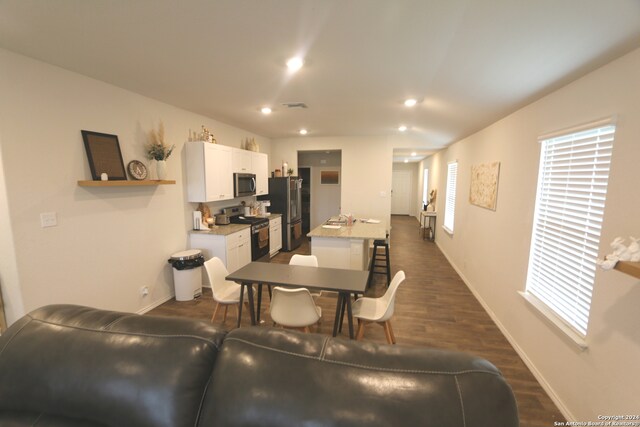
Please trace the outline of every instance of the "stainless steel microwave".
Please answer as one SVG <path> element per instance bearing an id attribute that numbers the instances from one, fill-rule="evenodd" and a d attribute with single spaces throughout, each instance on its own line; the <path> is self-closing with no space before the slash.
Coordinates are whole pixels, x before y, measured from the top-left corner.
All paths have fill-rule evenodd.
<path id="1" fill-rule="evenodd" d="M 256 193 L 256 174 L 238 173 L 234 173 L 234 197 L 241 197 L 255 195 Z"/>

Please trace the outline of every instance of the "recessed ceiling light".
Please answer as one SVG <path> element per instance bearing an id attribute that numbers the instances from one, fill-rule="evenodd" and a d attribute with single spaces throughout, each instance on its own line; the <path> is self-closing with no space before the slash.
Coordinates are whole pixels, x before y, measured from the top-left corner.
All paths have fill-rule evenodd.
<path id="1" fill-rule="evenodd" d="M 290 71 L 295 72 L 299 70 L 303 66 L 304 62 L 302 58 L 298 57 L 294 57 L 289 59 L 286 63 L 287 66 Z"/>
<path id="2" fill-rule="evenodd" d="M 399 126 L 398 130 L 401 132 L 405 132 L 407 130 L 407 126 L 403 125 Z"/>
<path id="3" fill-rule="evenodd" d="M 309 132 L 305 129 L 300 129 L 299 133 L 302 135 L 305 135 Z"/>
<path id="4" fill-rule="evenodd" d="M 411 156 L 415 157 L 417 153 L 416 152 L 412 152 L 411 155 Z"/>
<path id="5" fill-rule="evenodd" d="M 408 163 L 408 159 L 406 159 L 405 158 L 404 163 Z"/>
<path id="6" fill-rule="evenodd" d="M 404 101 L 404 105 L 408 107 L 412 107 L 416 105 L 417 104 L 417 100 L 415 99 L 408 99 Z"/>
<path id="7" fill-rule="evenodd" d="M 268 115 L 269 114 L 273 111 L 272 110 L 270 107 L 262 107 L 261 110 L 262 114 Z"/>

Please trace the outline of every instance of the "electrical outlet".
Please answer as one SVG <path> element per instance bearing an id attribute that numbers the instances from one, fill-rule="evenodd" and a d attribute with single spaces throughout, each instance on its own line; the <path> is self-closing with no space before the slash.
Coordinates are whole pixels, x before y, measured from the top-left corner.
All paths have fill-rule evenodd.
<path id="1" fill-rule="evenodd" d="M 41 227 L 43 228 L 48 227 L 52 227 L 57 226 L 57 216 L 56 212 L 47 212 L 45 213 L 41 213 L 40 215 L 41 223 Z"/>
<path id="2" fill-rule="evenodd" d="M 149 288 L 146 286 L 140 288 L 140 294 L 143 298 L 144 297 L 148 296 L 149 292 Z"/>

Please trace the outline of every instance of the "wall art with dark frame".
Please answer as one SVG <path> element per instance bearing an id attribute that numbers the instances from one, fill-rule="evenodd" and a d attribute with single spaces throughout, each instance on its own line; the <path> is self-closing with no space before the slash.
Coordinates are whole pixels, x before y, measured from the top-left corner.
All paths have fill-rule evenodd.
<path id="1" fill-rule="evenodd" d="M 109 180 L 127 180 L 127 176 L 117 135 L 81 130 L 85 148 L 93 180 L 101 180 L 101 173 L 106 173 Z"/>

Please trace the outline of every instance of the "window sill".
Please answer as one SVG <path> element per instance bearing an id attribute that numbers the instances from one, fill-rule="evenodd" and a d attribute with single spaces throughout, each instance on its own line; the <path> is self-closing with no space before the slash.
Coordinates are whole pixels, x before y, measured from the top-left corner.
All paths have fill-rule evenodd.
<path id="1" fill-rule="evenodd" d="M 453 236 L 454 232 L 445 226 L 442 226 L 442 228 L 448 235 Z"/>
<path id="2" fill-rule="evenodd" d="M 518 292 L 526 301 L 552 324 L 562 332 L 574 343 L 583 351 L 587 349 L 588 345 L 585 339 L 570 327 L 561 319 L 556 314 L 537 298 L 528 292 Z"/>

